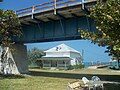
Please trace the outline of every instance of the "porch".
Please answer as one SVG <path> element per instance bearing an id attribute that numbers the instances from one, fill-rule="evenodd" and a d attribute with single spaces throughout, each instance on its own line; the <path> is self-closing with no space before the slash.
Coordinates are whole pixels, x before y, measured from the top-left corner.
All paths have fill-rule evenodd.
<path id="1" fill-rule="evenodd" d="M 67 68 L 70 64 L 70 62 L 71 58 L 67 57 L 45 57 L 41 58 L 43 65 L 44 68 L 53 68 L 51 67 L 58 68 Z"/>

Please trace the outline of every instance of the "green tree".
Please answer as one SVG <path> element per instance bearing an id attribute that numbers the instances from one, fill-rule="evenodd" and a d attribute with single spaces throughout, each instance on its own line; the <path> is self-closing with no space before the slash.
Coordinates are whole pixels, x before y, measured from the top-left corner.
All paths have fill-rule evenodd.
<path id="1" fill-rule="evenodd" d="M 120 59 L 120 0 L 108 0 L 105 2 L 98 2 L 94 7 L 90 9 L 90 13 L 91 12 L 89 16 L 93 19 L 94 19 L 95 23 L 96 23 L 96 27 L 98 31 L 93 32 L 89 32 L 81 30 L 81 36 L 86 39 L 91 40 L 93 41 L 91 42 L 98 43 L 99 46 L 106 46 L 107 48 L 106 52 L 107 52 L 114 57 L 118 57 L 116 58 Z"/>
<path id="2" fill-rule="evenodd" d="M 33 64 L 31 63 L 35 63 L 39 66 L 42 67 L 42 62 L 39 60 L 36 59 L 40 58 L 46 54 L 41 50 L 36 48 L 34 48 L 28 51 L 28 55 L 29 65 Z"/>
<path id="3" fill-rule="evenodd" d="M 16 15 L 14 11 L 10 10 L 4 11 L 0 9 L 0 36 L 1 46 L 6 46 L 7 47 L 11 45 L 12 43 L 13 45 L 13 38 L 21 36 L 22 32 L 21 34 L 20 22 L 17 15 Z"/>

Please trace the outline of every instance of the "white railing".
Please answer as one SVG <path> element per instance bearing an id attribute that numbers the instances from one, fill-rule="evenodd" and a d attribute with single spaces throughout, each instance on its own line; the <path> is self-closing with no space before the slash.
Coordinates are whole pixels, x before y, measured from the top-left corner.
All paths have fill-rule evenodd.
<path id="1" fill-rule="evenodd" d="M 50 10 L 54 10 L 54 14 L 56 14 L 56 9 L 69 6 L 74 5 L 80 4 L 84 5 L 84 3 L 90 3 L 88 2 L 98 1 L 96 0 L 56 0 L 56 2 L 52 1 L 54 2 L 47 2 L 43 4 L 40 4 L 26 8 L 25 8 L 15 11 L 16 14 L 20 17 L 28 15 L 32 15 L 32 19 L 33 18 L 33 14 L 46 11 Z"/>
<path id="2" fill-rule="evenodd" d="M 62 67 L 69 66 L 69 64 L 64 65 L 66 64 L 58 64 L 57 67 Z"/>
<path id="3" fill-rule="evenodd" d="M 69 64 L 64 65 L 66 64 L 57 64 L 57 67 L 62 67 L 69 66 Z M 51 67 L 51 64 L 43 64 L 43 67 Z"/>

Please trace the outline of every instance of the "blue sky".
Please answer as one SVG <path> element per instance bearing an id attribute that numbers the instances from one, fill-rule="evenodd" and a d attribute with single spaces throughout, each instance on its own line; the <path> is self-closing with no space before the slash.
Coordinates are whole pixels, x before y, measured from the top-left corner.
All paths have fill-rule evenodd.
<path id="1" fill-rule="evenodd" d="M 53 47 L 62 43 L 64 43 L 69 46 L 79 51 L 80 53 L 83 49 L 84 51 L 84 61 L 87 62 L 93 61 L 94 62 L 99 61 L 104 62 L 108 61 L 107 62 L 109 61 L 111 57 L 109 57 L 105 52 L 104 54 L 105 48 L 103 47 L 98 47 L 98 46 L 91 43 L 90 41 L 86 40 L 74 40 L 70 41 L 66 41 L 52 42 L 39 43 L 35 43 L 27 44 L 27 48 L 30 49 L 34 47 L 36 47 L 40 49 L 45 50 Z M 53 0 L 4 0 L 4 2 L 0 2 L 0 8 L 4 9 L 5 10 L 17 10 L 31 6 L 38 4 L 41 4 L 49 1 L 49 2 Z"/>

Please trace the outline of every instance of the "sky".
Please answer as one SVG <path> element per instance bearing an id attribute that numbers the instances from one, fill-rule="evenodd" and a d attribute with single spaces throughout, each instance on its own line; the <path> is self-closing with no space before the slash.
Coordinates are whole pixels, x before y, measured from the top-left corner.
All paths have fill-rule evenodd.
<path id="1" fill-rule="evenodd" d="M 105 53 L 104 53 L 106 49 L 105 47 L 100 47 L 96 44 L 94 44 L 87 40 L 70 40 L 72 41 L 68 40 L 70 41 L 61 41 L 57 42 L 59 41 L 53 42 L 38 43 L 34 43 L 26 44 L 27 45 L 27 49 L 31 49 L 35 47 L 40 48 L 38 49 L 46 50 L 58 45 L 63 43 L 75 49 L 80 52 L 84 51 L 84 62 L 98 62 L 96 61 L 105 62 L 109 62 L 109 61 L 111 57 L 107 55 L 109 54 Z M 44 4 L 42 3 L 53 1 L 51 0 L 4 0 L 4 2 L 0 2 L 0 8 L 2 8 L 4 10 L 18 10 L 20 9 L 29 7 L 35 5 L 40 4 Z"/>

